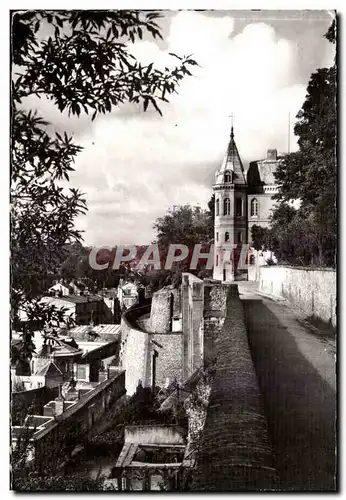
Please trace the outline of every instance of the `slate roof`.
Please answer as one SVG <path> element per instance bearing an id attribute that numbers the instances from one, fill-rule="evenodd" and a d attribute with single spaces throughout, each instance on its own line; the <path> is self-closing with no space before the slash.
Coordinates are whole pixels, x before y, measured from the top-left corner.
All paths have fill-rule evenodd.
<path id="1" fill-rule="evenodd" d="M 50 361 L 43 367 L 43 368 L 35 373 L 35 375 L 43 376 L 47 377 L 50 376 L 63 375 L 62 371 L 60 370 L 54 362 Z"/>
<path id="2" fill-rule="evenodd" d="M 233 172 L 233 182 L 236 184 L 246 184 L 244 169 L 238 150 L 234 137 L 234 131 L 232 126 L 231 132 L 230 139 L 226 154 L 219 172 L 223 176 L 224 172 L 229 170 L 229 171 Z M 223 177 L 221 181 L 223 184 Z"/>

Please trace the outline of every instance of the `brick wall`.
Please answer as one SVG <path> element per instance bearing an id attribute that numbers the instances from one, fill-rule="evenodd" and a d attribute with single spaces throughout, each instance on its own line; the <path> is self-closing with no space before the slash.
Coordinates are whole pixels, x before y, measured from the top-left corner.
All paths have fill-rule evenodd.
<path id="1" fill-rule="evenodd" d="M 230 285 L 223 328 L 216 332 L 213 328 L 212 335 L 216 356 L 215 375 L 212 385 L 200 452 L 197 457 L 197 466 L 193 474 L 192 491 L 248 491 L 275 488 L 277 476 L 273 466 L 273 457 L 268 437 L 266 421 L 262 406 L 260 394 L 248 344 L 242 303 L 239 298 L 237 285 Z"/>
<path id="2" fill-rule="evenodd" d="M 260 268 L 259 291 L 287 299 L 293 304 L 297 306 L 309 316 L 315 317 L 336 326 L 336 274 L 335 270 L 329 269 L 321 269 L 301 268 L 285 266 L 264 266 Z"/>

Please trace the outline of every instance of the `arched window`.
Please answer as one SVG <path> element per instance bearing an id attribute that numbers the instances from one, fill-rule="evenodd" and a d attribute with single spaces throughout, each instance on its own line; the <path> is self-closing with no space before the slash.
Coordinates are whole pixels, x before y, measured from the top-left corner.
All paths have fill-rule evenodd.
<path id="1" fill-rule="evenodd" d="M 229 198 L 225 198 L 224 201 L 224 215 L 230 215 L 230 200 Z"/>
<path id="2" fill-rule="evenodd" d="M 218 261 L 219 261 L 218 257 L 220 256 L 216 255 L 216 266 L 218 266 Z"/>
<path id="3" fill-rule="evenodd" d="M 231 173 L 228 171 L 226 171 L 224 175 L 224 182 L 226 183 L 230 183 L 232 181 L 231 178 Z"/>
<path id="4" fill-rule="evenodd" d="M 229 241 L 229 232 L 226 232 L 225 235 L 225 242 Z"/>
<path id="5" fill-rule="evenodd" d="M 257 199 L 252 199 L 251 201 L 250 208 L 250 212 L 251 216 L 257 216 L 258 214 L 258 203 Z"/>
<path id="6" fill-rule="evenodd" d="M 219 216 L 219 212 L 220 204 L 219 199 L 216 199 L 216 216 Z"/>
<path id="7" fill-rule="evenodd" d="M 216 240 L 218 243 L 219 239 L 219 234 L 220 233 L 216 232 Z"/>

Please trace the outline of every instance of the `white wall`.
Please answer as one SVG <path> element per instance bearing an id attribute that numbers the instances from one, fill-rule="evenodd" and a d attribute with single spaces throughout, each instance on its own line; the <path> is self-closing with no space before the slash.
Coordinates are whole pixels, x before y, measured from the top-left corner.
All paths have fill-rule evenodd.
<path id="1" fill-rule="evenodd" d="M 320 269 L 301 268 L 278 266 L 262 266 L 260 270 L 259 291 L 279 297 L 285 298 L 304 311 L 307 315 L 316 317 L 335 326 L 336 324 L 336 270 L 319 268 Z"/>

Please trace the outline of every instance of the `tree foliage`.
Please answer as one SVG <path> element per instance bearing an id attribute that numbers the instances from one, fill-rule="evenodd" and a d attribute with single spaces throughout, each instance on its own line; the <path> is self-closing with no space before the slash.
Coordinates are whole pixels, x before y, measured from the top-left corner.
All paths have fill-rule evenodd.
<path id="1" fill-rule="evenodd" d="M 193 207 L 188 204 L 183 206 L 179 206 L 169 210 L 164 216 L 157 219 L 154 224 L 157 236 L 157 241 L 161 246 L 166 248 L 170 244 L 179 243 L 187 245 L 189 248 L 198 243 L 204 244 L 208 244 L 213 237 L 213 221 L 210 212 L 199 207 L 200 206 Z"/>
<path id="2" fill-rule="evenodd" d="M 48 123 L 40 114 L 31 110 L 27 98 L 47 98 L 62 112 L 78 116 L 85 113 L 93 120 L 100 114 L 110 113 L 117 106 L 124 103 L 141 104 L 145 112 L 150 105 L 161 114 L 159 103 L 167 102 L 171 94 L 177 92 L 180 81 L 187 75 L 191 75 L 189 68 L 197 64 L 190 56 L 171 55 L 176 61 L 176 68 L 156 69 L 152 63 L 144 66 L 129 53 L 129 44 L 146 37 L 163 38 L 157 21 L 160 16 L 157 12 L 142 12 L 137 10 L 99 11 L 31 11 L 11 12 L 12 44 L 11 171 L 11 294 L 12 320 L 18 319 L 19 312 L 26 312 L 28 319 L 25 332 L 13 352 L 17 359 L 27 363 L 35 349 L 32 339 L 32 329 L 48 327 L 58 321 L 62 313 L 52 306 L 40 304 L 39 299 L 46 290 L 52 276 L 58 273 L 62 264 L 69 255 L 69 245 L 82 241 L 82 233 L 75 228 L 76 217 L 86 213 L 87 208 L 85 196 L 79 189 L 64 187 L 74 169 L 75 156 L 83 149 L 66 133 L 52 133 Z"/>
<path id="3" fill-rule="evenodd" d="M 319 69 L 311 75 L 302 109 L 298 112 L 294 132 L 298 137 L 299 150 L 286 156 L 284 160 L 277 170 L 275 175 L 279 190 L 276 199 L 285 206 L 290 200 L 299 200 L 300 206 L 294 215 L 294 219 L 286 227 L 275 225 L 276 214 L 274 211 L 274 229 L 277 228 L 277 240 L 292 248 L 283 252 L 291 259 L 296 260 L 295 255 L 299 255 L 299 259 L 303 264 L 335 265 L 337 223 L 336 200 L 337 171 L 336 156 L 336 128 L 337 124 L 336 107 L 336 68 L 335 63 L 332 67 Z M 335 20 L 325 36 L 330 42 L 335 43 Z"/>
<path id="4" fill-rule="evenodd" d="M 161 114 L 158 102 L 167 102 L 170 95 L 175 92 L 184 76 L 191 74 L 189 68 L 197 64 L 190 56 L 184 57 L 172 54 L 177 63 L 174 69 L 156 69 L 153 64 L 144 66 L 129 53 L 129 44 L 146 37 L 163 38 L 156 20 L 161 16 L 156 12 L 142 12 L 137 10 L 99 11 L 12 11 L 12 114 L 11 209 L 11 285 L 12 319 L 16 318 L 19 310 L 26 310 L 30 301 L 44 293 L 52 275 L 57 273 L 61 264 L 68 255 L 68 245 L 82 240 L 82 233 L 75 228 L 76 217 L 87 212 L 85 195 L 78 189 L 63 187 L 62 182 L 68 182 L 76 156 L 82 149 L 67 133 L 52 133 L 45 118 L 28 108 L 27 97 L 47 98 L 62 112 L 66 111 L 70 115 L 88 114 L 93 121 L 97 115 L 111 112 L 114 107 L 126 102 L 142 104 L 145 111 L 150 104 Z M 44 323 L 45 311 L 40 313 Z"/>
<path id="5" fill-rule="evenodd" d="M 179 262 L 173 263 L 173 272 L 169 272 L 172 281 L 166 279 L 164 284 L 169 284 L 177 281 L 177 277 L 176 272 L 188 271 L 190 262 L 195 245 L 202 244 L 202 251 L 209 252 L 210 247 L 213 237 L 213 230 L 214 222 L 212 213 L 210 209 L 205 210 L 198 206 L 182 205 L 184 206 L 176 206 L 168 211 L 163 217 L 159 217 L 155 222 L 153 226 L 156 232 L 156 241 L 158 243 L 163 263 L 166 259 L 169 245 L 176 244 L 182 244 L 187 246 L 189 250 L 188 256 L 183 260 Z M 199 260 L 196 270 L 189 271 L 200 275 L 205 266 L 205 261 Z M 210 204 L 214 205 L 211 199 Z"/>

